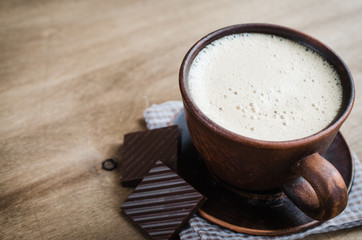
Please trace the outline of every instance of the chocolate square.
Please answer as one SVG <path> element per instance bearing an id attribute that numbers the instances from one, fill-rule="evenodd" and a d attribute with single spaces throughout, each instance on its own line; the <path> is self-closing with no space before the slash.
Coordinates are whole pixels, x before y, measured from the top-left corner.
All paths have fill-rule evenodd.
<path id="1" fill-rule="evenodd" d="M 162 128 L 126 134 L 124 138 L 123 155 L 123 162 L 121 172 L 121 185 L 128 187 L 135 187 L 149 171 L 157 161 L 161 161 L 174 170 L 176 170 L 177 164 L 178 126 L 171 126 Z"/>
<path id="2" fill-rule="evenodd" d="M 178 237 L 178 234 L 191 217 L 204 202 L 207 199 L 159 160 L 133 192 L 122 205 L 121 209 L 153 239 L 173 239 Z"/>

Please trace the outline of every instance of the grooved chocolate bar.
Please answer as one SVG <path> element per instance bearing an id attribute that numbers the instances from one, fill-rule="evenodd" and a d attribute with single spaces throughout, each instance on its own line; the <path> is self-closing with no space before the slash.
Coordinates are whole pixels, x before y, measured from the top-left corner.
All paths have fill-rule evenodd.
<path id="1" fill-rule="evenodd" d="M 123 155 L 123 161 L 121 173 L 121 182 L 123 186 L 134 187 L 139 183 L 157 161 L 161 161 L 174 170 L 176 170 L 177 158 L 178 130 L 177 125 L 168 127 L 126 134 L 124 138 Z"/>
<path id="2" fill-rule="evenodd" d="M 153 239 L 172 239 L 177 237 L 183 225 L 187 223 L 189 219 L 197 210 L 206 199 L 198 192 L 174 172 L 159 160 L 136 188 L 135 190 L 122 205 L 121 209 Z"/>

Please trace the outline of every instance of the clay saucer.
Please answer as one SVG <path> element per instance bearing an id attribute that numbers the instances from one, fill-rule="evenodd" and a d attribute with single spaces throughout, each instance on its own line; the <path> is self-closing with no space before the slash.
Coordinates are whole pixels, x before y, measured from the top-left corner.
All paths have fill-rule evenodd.
<path id="1" fill-rule="evenodd" d="M 198 154 L 191 140 L 186 123 L 183 111 L 176 115 L 171 124 L 179 126 L 180 132 L 180 137 L 179 156 L 177 166 L 177 172 L 181 176 L 201 193 L 207 197 L 207 200 L 199 211 L 200 216 L 218 225 L 232 230 L 237 232 L 258 235 L 284 235 L 304 231 L 320 224 L 322 222 L 311 219 L 302 212 L 286 197 L 284 193 L 279 191 L 255 194 L 249 193 L 243 194 L 242 191 L 233 191 L 223 183 L 212 176 L 208 171 L 202 159 Z M 350 151 L 346 142 L 340 133 L 338 133 L 332 144 L 323 156 L 337 168 L 345 181 L 349 191 L 352 185 L 354 173 L 354 167 Z"/>

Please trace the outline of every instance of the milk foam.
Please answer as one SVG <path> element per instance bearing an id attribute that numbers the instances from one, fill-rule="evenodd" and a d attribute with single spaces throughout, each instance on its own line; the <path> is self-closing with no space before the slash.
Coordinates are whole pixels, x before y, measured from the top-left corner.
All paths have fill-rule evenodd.
<path id="1" fill-rule="evenodd" d="M 191 66 L 189 73 L 189 88 L 192 98 L 199 109 L 213 121 L 224 128 L 241 135 L 256 139 L 274 141 L 282 141 L 302 138 L 313 134 L 323 129 L 331 123 L 336 116 L 341 105 L 342 97 L 342 89 L 339 77 L 333 67 L 318 54 L 309 48 L 290 40 L 268 34 L 248 33 L 225 36 L 211 43 L 198 53 Z"/>

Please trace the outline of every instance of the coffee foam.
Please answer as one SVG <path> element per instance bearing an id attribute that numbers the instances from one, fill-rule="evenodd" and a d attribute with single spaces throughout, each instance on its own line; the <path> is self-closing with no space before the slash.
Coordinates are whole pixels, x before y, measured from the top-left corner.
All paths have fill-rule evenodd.
<path id="1" fill-rule="evenodd" d="M 219 125 L 231 131 L 244 136 L 256 139 L 274 141 L 282 141 L 302 138 L 313 134 L 327 127 L 336 116 L 340 108 L 342 99 L 342 89 L 339 77 L 333 67 L 322 57 L 311 49 L 293 41 L 273 35 L 254 33 L 246 33 L 226 36 L 211 43 L 198 53 L 190 68 L 188 85 L 191 96 L 197 106 L 206 116 Z"/>

